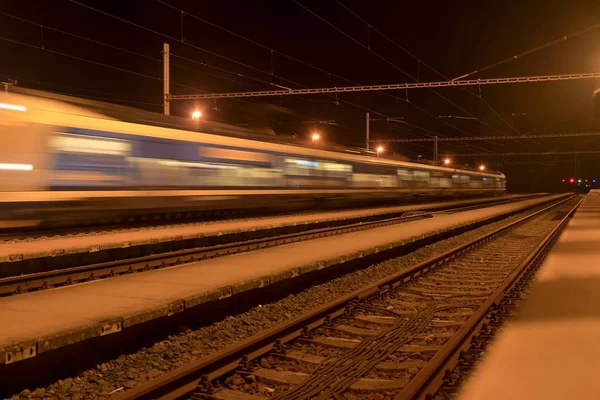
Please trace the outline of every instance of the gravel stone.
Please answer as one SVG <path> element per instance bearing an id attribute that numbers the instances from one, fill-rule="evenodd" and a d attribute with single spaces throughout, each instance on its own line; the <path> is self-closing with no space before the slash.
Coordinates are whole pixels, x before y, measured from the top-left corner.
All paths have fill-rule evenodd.
<path id="1" fill-rule="evenodd" d="M 213 324 L 193 331 L 182 326 L 181 332 L 151 346 L 141 349 L 135 354 L 121 355 L 116 359 L 99 365 L 82 373 L 78 377 L 70 378 L 52 384 L 45 389 L 45 398 L 56 398 L 105 399 L 176 368 L 189 362 L 208 355 L 239 341 L 301 314 L 345 294 L 350 293 L 378 280 L 409 267 L 434 255 L 442 253 L 517 219 L 524 215 L 519 214 L 503 220 L 417 250 L 412 253 L 374 265 L 366 269 L 353 272 L 323 284 L 311 287 L 295 295 L 290 295 L 284 299 L 255 307 L 240 315 L 227 317 Z M 252 388 L 242 377 L 235 377 L 226 379 L 226 384 L 234 386 L 248 385 L 247 392 L 261 394 L 261 387 Z M 413 358 L 405 353 L 398 357 L 398 361 L 423 359 L 423 354 L 415 354 Z M 15 398 L 22 399 L 30 399 L 37 398 L 29 391 L 23 391 Z M 269 367 L 278 370 L 283 370 L 272 362 L 265 360 Z M 346 393 L 344 398 L 358 400 L 352 393 Z M 327 357 L 335 352 L 331 350 L 318 355 Z"/>

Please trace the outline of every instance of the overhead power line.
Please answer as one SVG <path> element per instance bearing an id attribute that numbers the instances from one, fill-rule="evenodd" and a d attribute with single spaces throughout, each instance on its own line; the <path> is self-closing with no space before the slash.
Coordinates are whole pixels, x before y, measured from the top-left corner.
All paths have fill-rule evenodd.
<path id="1" fill-rule="evenodd" d="M 432 71 L 446 80 L 450 80 L 450 77 L 447 76 L 410 52 L 387 35 L 378 29 L 374 27 L 366 20 L 339 0 L 336 0 L 337 3 L 355 17 L 368 26 L 368 30 L 372 30 L 378 34 L 403 52 L 418 62 L 417 67 L 419 71 L 421 65 L 422 65 Z M 519 132 L 510 124 L 486 101 L 482 98 L 481 93 L 478 95 L 468 90 L 463 88 L 463 90 L 483 103 L 505 124 L 512 130 L 519 134 Z M 469 113 L 465 112 L 467 114 L 489 128 L 498 132 L 502 133 L 501 131 Z M 448 99 L 436 92 L 435 93 L 439 96 L 448 101 Z M 419 76 L 418 75 L 416 81 L 420 81 Z M 456 107 L 463 111 L 464 111 L 461 107 Z M 455 105 L 457 104 L 453 103 L 451 104 Z"/>
<path id="2" fill-rule="evenodd" d="M 284 90 L 258 91 L 250 92 L 214 93 L 210 94 L 190 95 L 170 95 L 170 100 L 182 100 L 216 98 L 254 97 L 321 94 L 393 90 L 421 89 L 426 88 L 476 86 L 483 85 L 525 83 L 542 82 L 588 79 L 600 78 L 600 73 L 582 73 L 578 74 L 568 74 L 499 78 L 494 78 L 467 80 L 458 80 L 431 82 L 424 82 L 378 85 L 352 86 L 345 87 L 315 88 Z"/>
<path id="3" fill-rule="evenodd" d="M 46 48 L 47 47 L 38 46 L 16 40 L 0 36 L 0 40 L 40 50 L 54 54 L 59 55 L 66 57 L 93 64 L 111 69 L 154 80 L 161 80 L 161 78 L 154 76 L 133 71 L 112 65 L 95 61 L 65 53 L 60 52 Z"/>
<path id="4" fill-rule="evenodd" d="M 99 62 L 50 49 L 44 42 L 42 37 L 42 41 L 39 46 L 4 37 L 0 37 L 1 40 L 45 51 L 54 54 L 93 64 L 118 71 L 135 75 L 145 78 L 162 81 L 162 77 L 149 75 L 108 64 Z M 15 19 L 40 28 L 43 32 L 44 29 L 53 31 L 89 42 L 134 55 L 161 63 L 160 59 L 119 47 L 105 43 L 69 32 L 54 28 L 0 11 L 0 15 Z M 133 104 L 157 106 L 161 104 L 118 98 L 104 97 L 79 94 L 77 96 L 98 100 L 123 102 Z M 221 71 L 229 73 L 239 77 L 253 79 L 262 83 L 273 85 L 272 83 L 262 80 L 250 77 L 221 68 L 216 67 L 184 57 L 172 55 L 188 61 L 197 63 L 207 67 L 215 68 Z M 181 87 L 208 93 L 208 91 L 180 83 L 172 80 L 173 84 Z M 206 74 L 205 72 L 192 68 L 170 63 L 172 65 Z M 54 92 L 60 94 L 67 94 L 72 95 L 74 93 Z M 229 80 L 212 74 L 207 74 L 216 77 Z M 56 86 L 69 87 L 64 85 L 51 84 Z M 79 90 L 86 90 L 88 89 L 75 88 Z M 23 80 L 34 81 L 29 79 L 21 79 Z M 284 86 L 274 85 L 280 87 L 285 88 Z M 241 81 L 236 83 L 244 84 Z"/>
<path id="5" fill-rule="evenodd" d="M 350 83 L 354 85 L 360 85 L 360 83 L 341 76 L 277 50 L 232 31 L 191 13 L 185 10 L 181 9 L 162 0 L 157 0 L 157 2 L 177 11 L 183 16 L 185 15 L 207 24 L 215 28 L 219 29 L 245 41 L 270 52 L 272 61 L 273 55 L 279 55 L 298 63 L 329 75 L 329 78 L 334 77 Z M 350 105 L 383 117 L 388 118 L 388 116 L 380 112 L 343 99 L 338 99 L 336 95 L 335 99 L 336 103 L 342 103 Z M 397 101 L 401 100 L 411 105 L 433 119 L 437 119 L 435 115 L 427 111 L 421 107 L 409 101 L 384 92 L 378 94 L 390 97 Z M 278 78 L 301 87 L 305 88 L 307 87 L 279 76 L 271 69 L 271 75 Z M 463 130 L 441 120 L 441 122 L 452 128 L 461 132 L 468 133 Z M 415 125 L 412 125 L 419 129 L 425 130 L 425 129 Z M 251 77 L 246 77 L 258 81 L 262 81 L 259 79 L 255 79 Z M 205 65 L 204 63 L 198 62 L 197 63 Z M 454 105 L 461 109 L 455 103 Z M 242 76 L 240 74 L 235 75 Z"/>
<path id="6" fill-rule="evenodd" d="M 42 30 L 48 30 L 56 32 L 83 40 L 89 42 L 124 52 L 154 61 L 160 62 L 161 60 L 159 58 L 153 57 L 133 51 L 105 43 L 92 39 L 88 38 L 69 32 L 55 28 L 51 27 L 38 23 L 16 16 L 0 11 L 0 15 L 15 19 L 38 27 Z"/>
<path id="7" fill-rule="evenodd" d="M 370 140 L 370 142 L 384 143 L 399 142 L 405 143 L 422 142 L 428 142 L 441 141 L 445 142 L 452 141 L 477 141 L 500 140 L 536 139 L 562 138 L 577 137 L 581 137 L 600 136 L 600 132 L 576 132 L 574 133 L 557 133 L 549 134 L 527 135 L 499 136 L 464 137 L 443 137 L 437 138 L 433 137 L 421 138 L 410 138 Z"/>
<path id="8" fill-rule="evenodd" d="M 469 76 L 479 73 L 497 66 L 523 57 L 532 54 L 536 52 L 580 35 L 591 31 L 596 29 L 600 27 L 600 23 L 598 23 L 588 27 L 566 35 L 541 45 L 512 56 L 499 61 L 495 62 L 484 67 L 466 74 L 460 76 L 453 79 L 456 80 L 463 79 Z"/>
<path id="9" fill-rule="evenodd" d="M 263 74 L 270 75 L 283 81 L 305 88 L 307 87 L 288 79 L 241 62 L 211 51 L 191 43 L 160 32 L 117 16 L 102 10 L 93 7 L 76 0 L 68 0 L 71 2 L 87 9 L 136 27 L 172 41 L 177 42 L 195 49 L 231 62 L 235 64 Z M 381 112 L 351 102 L 346 100 L 339 99 L 339 102 L 350 105 L 375 114 L 387 117 L 387 115 Z M 250 79 L 254 79 L 254 78 L 231 71 L 229 72 L 239 77 L 243 76 Z M 271 82 L 265 82 L 272 86 L 280 87 L 282 86 Z M 189 12 L 185 14 L 192 16 Z M 261 81 L 260 79 L 256 79 L 254 80 Z"/>
<path id="10" fill-rule="evenodd" d="M 418 83 L 419 79 L 415 77 L 398 66 L 371 48 L 370 45 L 365 45 L 343 30 L 339 28 L 296 0 L 291 0 L 300 7 L 314 16 L 355 43 L 398 71 L 402 73 Z M 468 132 L 449 123 L 441 119 L 435 115 L 418 106 L 414 103 L 408 100 L 408 95 L 404 102 L 411 105 L 425 113 L 430 117 L 455 130 L 468 134 Z M 437 92 L 432 90 L 434 94 L 463 112 L 468 115 L 473 116 L 466 110 L 446 97 Z M 486 123 L 481 121 L 490 128 L 497 130 Z"/>
<path id="11" fill-rule="evenodd" d="M 485 154 L 479 153 L 448 153 L 447 156 L 458 157 L 475 157 L 486 156 L 484 157 L 493 156 L 545 156 L 564 155 L 568 155 L 595 154 L 600 154 L 600 150 L 584 150 L 582 151 L 564 151 L 542 152 L 516 152 L 494 153 L 489 153 Z"/>

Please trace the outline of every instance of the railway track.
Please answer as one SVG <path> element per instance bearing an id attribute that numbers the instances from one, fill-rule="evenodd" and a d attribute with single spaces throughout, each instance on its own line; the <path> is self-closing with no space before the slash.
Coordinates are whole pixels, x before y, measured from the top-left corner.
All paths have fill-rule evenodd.
<path id="1" fill-rule="evenodd" d="M 0 243 L 5 242 L 42 240 L 115 233 L 145 229 L 184 226 L 192 224 L 210 224 L 253 220 L 260 221 L 275 217 L 298 215 L 309 215 L 314 213 L 318 210 L 312 210 L 304 212 L 291 214 L 267 212 L 251 212 L 245 214 L 241 212 L 216 211 L 211 213 L 205 212 L 184 212 L 171 214 L 163 216 L 149 216 L 144 218 L 132 219 L 124 218 L 124 222 L 99 224 L 92 226 L 49 228 L 45 227 L 34 227 L 18 230 L 0 229 Z M 486 198 L 474 204 L 450 206 L 432 203 L 427 203 L 422 211 L 417 208 L 412 212 L 455 212 L 471 210 L 493 205 L 505 204 L 526 199 L 533 199 L 538 195 L 506 199 L 499 198 L 495 199 Z M 390 217 L 401 215 L 404 212 L 381 213 Z"/>
<path id="2" fill-rule="evenodd" d="M 471 344 L 468 340 L 480 331 L 495 308 L 535 270 L 580 202 L 571 196 L 470 242 L 291 320 L 205 358 L 200 359 L 122 394 L 119 400 L 184 398 L 229 400 L 234 399 L 259 400 L 263 398 L 290 399 L 409 399 L 433 396 L 444 383 L 446 388 L 461 351 L 467 350 Z M 440 398 L 451 396 L 452 391 L 446 390 Z"/>
<path id="3" fill-rule="evenodd" d="M 437 213 L 454 213 L 489 207 L 489 203 L 449 208 L 441 206 L 439 211 L 427 212 L 401 212 L 390 214 L 373 215 L 357 218 L 352 218 L 347 221 L 342 220 L 310 224 L 305 226 L 297 225 L 292 229 L 298 232 L 280 234 L 277 230 L 271 235 L 243 241 L 227 242 L 227 238 L 221 238 L 225 243 L 201 247 L 196 247 L 138 257 L 121 259 L 113 261 L 76 266 L 59 267 L 55 262 L 52 269 L 26 274 L 0 278 L 0 296 L 8 296 L 36 290 L 40 290 L 118 276 L 124 274 L 128 274 L 204 260 L 210 258 L 246 252 L 308 240 L 381 227 L 423 219 L 431 218 Z M 510 199 L 509 200 L 495 201 L 492 205 L 511 203 L 518 200 Z M 322 228 L 308 229 L 312 226 L 326 226 Z M 439 239 L 431 238 L 432 242 Z"/>

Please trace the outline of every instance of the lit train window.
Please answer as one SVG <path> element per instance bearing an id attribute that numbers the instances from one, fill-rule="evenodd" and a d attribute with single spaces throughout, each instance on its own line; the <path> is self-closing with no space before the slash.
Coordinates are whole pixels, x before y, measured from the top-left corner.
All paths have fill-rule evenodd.
<path id="1" fill-rule="evenodd" d="M 414 179 L 420 181 L 425 181 L 429 180 L 429 176 L 430 176 L 429 172 L 427 172 L 415 170 L 414 173 Z"/>
<path id="2" fill-rule="evenodd" d="M 345 164 L 334 163 L 328 162 L 321 162 L 320 164 L 319 162 L 317 168 L 321 170 L 327 171 L 338 172 L 351 172 L 352 170 L 352 166 Z"/>
<path id="3" fill-rule="evenodd" d="M 92 154 L 115 155 L 119 155 L 123 156 L 131 153 L 131 144 L 126 141 L 117 139 L 78 135 L 58 133 L 50 137 L 49 146 L 56 151 L 60 152 Z"/>
<path id="4" fill-rule="evenodd" d="M 397 175 L 399 176 L 401 180 L 403 180 L 407 181 L 412 180 L 413 176 L 413 174 L 411 170 L 403 169 L 398 169 L 397 171 Z"/>

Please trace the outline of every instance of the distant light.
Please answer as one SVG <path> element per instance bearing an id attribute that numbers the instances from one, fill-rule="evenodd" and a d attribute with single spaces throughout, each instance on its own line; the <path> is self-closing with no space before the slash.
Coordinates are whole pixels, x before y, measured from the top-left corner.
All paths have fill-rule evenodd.
<path id="1" fill-rule="evenodd" d="M 575 179 L 574 178 L 570 178 L 569 181 L 571 184 L 575 182 Z"/>
<path id="2" fill-rule="evenodd" d="M 313 133 L 312 138 L 313 143 L 320 139 L 320 135 L 317 133 Z"/>
<path id="3" fill-rule="evenodd" d="M 480 165 L 479 168 L 480 171 L 484 171 L 486 169 L 485 165 Z"/>
<path id="4" fill-rule="evenodd" d="M 588 181 L 586 178 L 585 180 L 586 184 Z"/>
<path id="5" fill-rule="evenodd" d="M 578 183 L 582 183 L 582 180 L 580 179 L 578 179 Z"/>
<path id="6" fill-rule="evenodd" d="M 29 164 L 24 164 L 4 163 L 0 163 L 0 170 L 24 171 L 29 171 L 33 170 L 33 165 Z"/>
<path id="7" fill-rule="evenodd" d="M 19 105 L 4 103 L 0 103 L 0 109 L 4 109 L 14 111 L 19 111 L 23 112 L 27 111 L 27 107 Z"/>
<path id="8" fill-rule="evenodd" d="M 377 153 L 377 157 L 380 157 L 380 155 L 384 150 L 385 149 L 381 146 L 378 146 L 376 149 Z"/>
<path id="9" fill-rule="evenodd" d="M 562 183 L 565 183 L 565 179 L 562 179 Z"/>
<path id="10" fill-rule="evenodd" d="M 451 161 L 449 158 L 445 158 L 447 159 L 444 159 L 444 163 L 445 165 L 449 165 Z"/>
<path id="11" fill-rule="evenodd" d="M 196 120 L 201 118 L 202 116 L 202 112 L 198 110 L 197 110 L 193 112 L 192 115 L 191 114 L 193 120 Z"/>
<path id="12" fill-rule="evenodd" d="M 594 179 L 593 178 L 592 183 L 596 183 L 596 179 Z"/>

